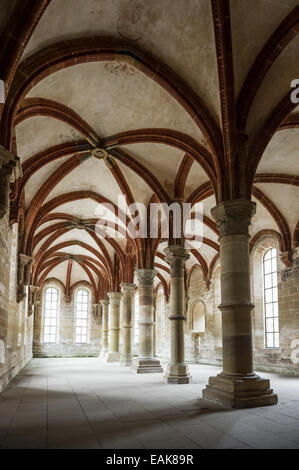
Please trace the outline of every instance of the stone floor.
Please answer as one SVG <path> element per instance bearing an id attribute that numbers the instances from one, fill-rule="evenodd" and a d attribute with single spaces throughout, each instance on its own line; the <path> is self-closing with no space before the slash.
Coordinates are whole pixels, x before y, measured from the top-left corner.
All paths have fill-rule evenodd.
<path id="1" fill-rule="evenodd" d="M 279 395 L 279 404 L 275 406 L 243 410 L 227 410 L 200 399 L 201 393 L 210 375 L 214 375 L 219 371 L 218 367 L 203 365 L 191 365 L 192 385 L 168 385 L 163 383 L 161 374 L 136 375 L 129 370 L 116 364 L 107 364 L 96 358 L 55 359 L 33 359 L 13 381 L 0 398 L 0 448 L 72 448 L 137 449 L 141 448 L 156 449 L 192 449 L 197 448 L 218 449 L 255 448 L 288 449 L 299 448 L 299 377 L 285 377 L 274 374 L 266 374 L 271 380 L 272 386 Z"/>

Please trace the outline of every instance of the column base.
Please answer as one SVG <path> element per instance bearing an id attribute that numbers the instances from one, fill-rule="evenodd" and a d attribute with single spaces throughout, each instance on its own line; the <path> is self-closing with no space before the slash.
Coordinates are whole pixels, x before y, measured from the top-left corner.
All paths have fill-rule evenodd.
<path id="1" fill-rule="evenodd" d="M 107 355 L 108 351 L 107 349 L 101 349 L 99 356 L 99 358 L 105 359 Z"/>
<path id="2" fill-rule="evenodd" d="M 271 405 L 276 405 L 278 400 L 277 396 L 270 387 L 270 383 L 269 379 L 264 379 L 254 374 L 251 376 L 232 376 L 221 373 L 216 376 L 209 378 L 209 383 L 203 391 L 202 394 L 203 398 L 219 402 L 225 406 L 231 408 L 247 408 Z"/>
<path id="3" fill-rule="evenodd" d="M 162 373 L 163 369 L 161 365 L 159 360 L 152 358 L 135 358 L 132 364 L 131 369 L 133 371 L 137 373 L 137 374 L 144 373 Z"/>
<path id="4" fill-rule="evenodd" d="M 106 359 L 105 357 L 106 362 L 119 362 L 120 360 L 120 353 L 118 352 L 108 352 L 106 355 Z"/>
<path id="5" fill-rule="evenodd" d="M 129 367 L 132 365 L 132 354 L 122 354 L 121 357 L 120 361 L 120 365 L 124 366 Z"/>
<path id="6" fill-rule="evenodd" d="M 167 367 L 167 371 L 165 375 L 164 376 L 164 381 L 165 383 L 176 384 L 189 384 L 191 381 L 191 379 L 188 368 L 188 365 L 184 363 L 177 363 L 173 364 L 169 363 Z"/>

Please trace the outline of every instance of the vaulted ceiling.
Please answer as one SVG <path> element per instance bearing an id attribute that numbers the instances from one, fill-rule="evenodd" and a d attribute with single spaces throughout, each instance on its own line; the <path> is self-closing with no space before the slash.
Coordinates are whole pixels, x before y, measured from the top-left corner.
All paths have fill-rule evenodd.
<path id="1" fill-rule="evenodd" d="M 299 10 L 298 1 L 238 0 L 222 1 L 195 0 L 52 0 L 41 2 L 33 24 L 28 28 L 9 90 L 6 116 L 13 116 L 13 129 L 7 138 L 22 161 L 23 176 L 17 189 L 17 204 L 23 208 L 24 226 L 21 243 L 23 251 L 34 257 L 32 284 L 41 285 L 48 278 L 59 279 L 68 291 L 76 282 L 83 280 L 91 283 L 98 296 L 113 286 L 104 284 L 115 271 L 118 258 L 123 279 L 126 256 L 132 254 L 133 265 L 138 263 L 138 242 L 132 242 L 124 227 L 122 234 L 101 239 L 95 230 L 100 205 L 109 201 L 117 206 L 120 195 L 126 196 L 126 203 L 182 200 L 203 203 L 204 227 L 202 247 L 192 251 L 186 266 L 188 270 L 199 263 L 208 282 L 219 252 L 218 233 L 209 211 L 220 197 L 214 193 L 221 177 L 221 150 L 230 117 L 226 99 L 233 101 L 240 134 L 244 137 L 255 181 L 251 196 L 258 206 L 250 230 L 255 239 L 266 230 L 275 232 L 281 243 L 282 252 L 290 253 L 294 244 L 293 236 L 299 216 L 299 163 L 299 108 L 289 103 L 290 82 L 299 76 Z M 159 275 L 155 282 L 169 283 L 169 270 L 162 253 L 166 243 L 157 241 L 154 265 Z M 17 2 L 2 0 L 0 20 L 3 32 Z M 228 61 L 231 41 L 232 70 L 220 63 L 226 53 Z M 231 30 L 218 28 L 228 10 Z M 96 147 L 107 150 L 102 159 L 91 150 Z M 114 215 L 106 213 L 107 220 L 112 222 Z"/>

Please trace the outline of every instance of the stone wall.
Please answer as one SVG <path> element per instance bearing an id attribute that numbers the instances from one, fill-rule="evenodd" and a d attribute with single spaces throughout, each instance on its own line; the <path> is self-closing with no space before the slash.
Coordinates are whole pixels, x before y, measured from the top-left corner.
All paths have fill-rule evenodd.
<path id="1" fill-rule="evenodd" d="M 289 374 L 299 375 L 299 275 L 298 270 L 299 258 L 296 257 L 291 268 L 286 269 L 284 265 L 279 258 L 279 248 L 277 240 L 268 236 L 259 240 L 252 251 L 251 255 L 252 285 L 252 295 L 255 306 L 253 313 L 253 336 L 254 358 L 254 366 L 255 370 L 268 371 Z M 264 307 L 263 290 L 263 257 L 265 253 L 271 247 L 276 248 L 278 255 L 278 263 L 277 267 L 278 271 L 278 300 L 279 322 L 279 348 L 265 348 L 265 341 Z"/>
<path id="2" fill-rule="evenodd" d="M 277 239 L 267 236 L 259 240 L 251 252 L 251 272 L 252 296 L 255 306 L 252 315 L 254 362 L 254 369 L 258 371 L 269 371 L 295 375 L 299 375 L 299 256 L 295 257 L 292 267 L 287 269 L 279 258 L 279 248 Z M 186 288 L 185 327 L 185 357 L 187 362 L 214 364 L 222 365 L 222 326 L 221 313 L 217 306 L 221 303 L 220 286 L 220 267 L 218 263 L 214 269 L 212 278 L 209 288 L 207 288 L 201 269 L 197 266 L 188 275 Z M 265 334 L 263 288 L 263 256 L 269 247 L 277 248 L 278 256 L 278 279 L 279 323 L 280 344 L 279 348 L 265 348 Z M 155 301 L 156 317 L 156 354 L 161 357 L 169 359 L 170 354 L 169 329 L 164 334 L 161 340 L 160 314 L 161 304 L 161 290 L 158 290 Z M 205 331 L 197 332 L 193 330 L 192 319 L 196 310 L 202 312 L 205 317 Z M 166 305 L 167 317 L 171 306 Z"/>
<path id="3" fill-rule="evenodd" d="M 75 322 L 74 294 L 70 303 L 66 302 L 61 290 L 59 317 L 59 329 L 57 343 L 48 345 L 43 342 L 43 294 L 40 302 L 36 302 L 33 315 L 28 315 L 28 296 L 20 303 L 16 302 L 17 247 L 18 235 L 17 223 L 10 230 L 7 217 L 0 219 L 0 261 L 1 265 L 0 288 L 0 391 L 4 388 L 12 377 L 16 375 L 32 356 L 32 340 L 34 357 L 58 356 L 62 357 L 83 356 L 98 356 L 101 348 L 101 310 L 96 316 L 91 302 L 90 307 L 90 336 L 87 344 L 76 344 L 74 336 Z M 254 370 L 270 371 L 288 374 L 299 375 L 299 257 L 297 252 L 292 267 L 287 269 L 279 259 L 278 266 L 278 280 L 280 347 L 271 349 L 265 348 L 264 331 L 263 283 L 262 264 L 263 255 L 269 247 L 276 247 L 279 253 L 278 241 L 268 236 L 260 240 L 254 247 L 251 254 L 251 265 L 252 295 L 255 306 L 252 317 L 253 324 Z M 221 313 L 218 308 L 220 301 L 220 266 L 216 264 L 210 284 L 207 288 L 201 269 L 196 266 L 189 274 L 186 281 L 185 324 L 185 355 L 188 362 L 217 364 L 222 365 Z M 169 323 L 170 305 L 165 301 L 163 328 L 162 323 L 162 298 L 163 290 L 161 285 L 155 295 L 155 354 L 168 360 L 170 356 L 170 332 Z M 204 319 L 199 331 L 194 330 L 194 315 L 201 315 Z M 134 353 L 137 354 L 137 348 L 133 347 Z"/>
<path id="4" fill-rule="evenodd" d="M 219 300 L 215 289 L 219 288 L 220 282 L 220 274 L 219 269 L 215 269 L 212 281 L 208 289 L 200 267 L 196 266 L 189 275 L 187 281 L 185 337 L 185 353 L 186 361 L 191 362 L 218 364 L 221 362 L 221 347 L 222 343 L 221 336 L 221 313 L 218 309 Z M 203 321 L 199 331 L 194 323 L 195 319 L 195 315 L 200 312 Z"/>
<path id="5" fill-rule="evenodd" d="M 71 302 L 66 302 L 60 285 L 52 281 L 51 284 L 45 284 L 40 297 L 41 301 L 35 305 L 35 316 L 33 346 L 33 353 L 34 357 L 76 357 L 99 356 L 101 345 L 101 312 L 100 308 L 97 317 L 91 301 L 89 307 L 89 332 L 87 344 L 76 344 L 75 339 L 75 291 L 72 293 Z M 44 299 L 44 292 L 49 285 L 54 286 L 58 289 L 59 295 L 59 300 L 57 336 L 56 343 L 44 343 L 43 339 Z"/>
<path id="6" fill-rule="evenodd" d="M 9 382 L 26 364 L 31 359 L 32 355 L 33 315 L 28 316 L 28 300 L 27 296 L 21 303 L 16 302 L 17 245 L 18 237 L 18 228 L 16 223 L 10 228 L 8 222 L 8 217 L 6 214 L 0 221 L 0 392 L 4 389 Z"/>
<path id="7" fill-rule="evenodd" d="M 201 268 L 196 266 L 189 275 L 187 279 L 185 302 L 185 314 L 186 318 L 185 327 L 185 359 L 187 362 L 198 363 L 220 364 L 222 359 L 221 352 L 222 341 L 221 332 L 221 313 L 218 308 L 220 301 L 220 273 L 219 268 L 215 269 L 213 279 L 209 288 L 207 288 Z M 166 302 L 165 309 L 165 313 L 166 319 L 164 320 L 166 327 L 161 336 L 161 304 L 162 288 L 159 288 L 156 295 L 155 302 L 156 344 L 156 355 L 163 358 L 169 359 L 170 355 L 170 331 L 168 318 L 170 313 L 170 305 Z M 194 330 L 192 322 L 193 315 L 199 304 L 205 319 L 205 326 L 204 331 L 199 332 Z"/>

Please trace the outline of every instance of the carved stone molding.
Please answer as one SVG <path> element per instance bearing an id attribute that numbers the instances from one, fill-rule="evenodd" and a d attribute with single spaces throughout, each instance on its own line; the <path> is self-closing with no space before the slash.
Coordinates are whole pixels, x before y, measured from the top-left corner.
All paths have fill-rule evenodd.
<path id="1" fill-rule="evenodd" d="M 184 264 L 187 259 L 189 259 L 189 255 L 187 250 L 183 247 L 178 245 L 171 245 L 164 249 L 165 257 L 165 261 L 170 264 L 170 271 L 171 277 L 175 277 L 175 278 L 184 276 Z"/>
<path id="2" fill-rule="evenodd" d="M 101 298 L 100 303 L 102 306 L 102 307 L 110 305 L 109 304 L 109 299 L 102 299 Z"/>
<path id="3" fill-rule="evenodd" d="M 24 287 L 25 285 L 29 285 L 30 277 L 30 268 L 33 260 L 32 257 L 21 253 L 19 253 L 18 257 L 18 261 L 17 290 L 17 302 L 21 302 L 25 297 L 25 292 Z"/>
<path id="4" fill-rule="evenodd" d="M 137 269 L 135 272 L 139 283 L 140 285 L 151 286 L 153 285 L 154 277 L 155 279 L 156 271 L 153 269 Z"/>
<path id="5" fill-rule="evenodd" d="M 133 296 L 135 292 L 136 288 L 135 284 L 131 283 L 123 283 L 120 285 L 121 289 L 121 293 L 126 294 Z"/>
<path id="6" fill-rule="evenodd" d="M 220 238 L 225 235 L 236 234 L 243 234 L 248 235 L 249 231 L 249 226 L 251 223 L 251 217 L 255 214 L 256 208 L 256 203 L 245 199 L 235 199 L 237 200 L 224 201 L 220 203 L 211 210 L 212 215 L 217 224 L 220 234 Z"/>
<path id="7" fill-rule="evenodd" d="M 108 292 L 108 296 L 111 304 L 119 303 L 121 299 L 121 293 L 119 292 Z"/>
<path id="8" fill-rule="evenodd" d="M 8 212 L 9 208 L 9 203 L 10 183 L 13 183 L 14 181 L 22 176 L 22 172 L 21 168 L 20 159 L 0 145 L 0 219 Z"/>
<path id="9" fill-rule="evenodd" d="M 33 312 L 33 308 L 35 304 L 37 301 L 37 295 L 39 288 L 39 286 L 30 285 L 29 287 L 29 291 L 28 308 L 28 315 L 30 316 Z"/>

